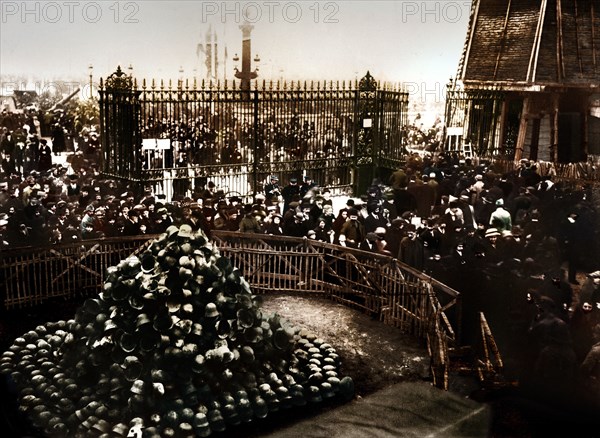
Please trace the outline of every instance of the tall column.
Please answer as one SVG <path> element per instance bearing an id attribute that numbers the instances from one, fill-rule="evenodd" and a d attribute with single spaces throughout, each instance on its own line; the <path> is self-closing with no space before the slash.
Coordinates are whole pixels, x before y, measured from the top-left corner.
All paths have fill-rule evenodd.
<path id="1" fill-rule="evenodd" d="M 235 74 L 236 77 L 241 80 L 241 88 L 244 90 L 249 90 L 250 86 L 251 80 L 256 78 L 259 74 L 255 71 L 251 71 L 251 33 L 254 27 L 247 23 L 239 26 L 240 30 L 242 30 L 242 67 L 241 71 L 237 70 Z"/>

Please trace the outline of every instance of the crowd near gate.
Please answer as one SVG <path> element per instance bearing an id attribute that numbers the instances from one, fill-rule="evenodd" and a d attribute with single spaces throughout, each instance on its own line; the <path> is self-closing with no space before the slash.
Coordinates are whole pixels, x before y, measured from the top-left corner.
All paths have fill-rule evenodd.
<path id="1" fill-rule="evenodd" d="M 100 84 L 100 105 L 102 140 L 101 164 L 103 173 L 111 177 L 133 182 L 134 188 L 150 184 L 156 194 L 165 194 L 169 200 L 201 191 L 211 182 L 226 194 L 250 197 L 261 191 L 270 175 L 277 175 L 283 185 L 292 177 L 308 176 L 318 184 L 339 192 L 351 190 L 363 192 L 375 177 L 385 177 L 401 164 L 405 152 L 408 93 L 390 85 L 377 82 L 368 72 L 359 82 L 255 82 L 250 89 L 243 89 L 235 82 L 206 83 L 194 80 L 163 81 L 138 81 L 119 69 Z"/>

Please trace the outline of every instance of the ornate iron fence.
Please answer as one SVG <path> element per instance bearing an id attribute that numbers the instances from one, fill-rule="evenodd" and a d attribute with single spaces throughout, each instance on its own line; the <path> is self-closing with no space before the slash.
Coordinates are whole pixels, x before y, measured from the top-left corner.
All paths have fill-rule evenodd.
<path id="1" fill-rule="evenodd" d="M 321 185 L 342 189 L 359 184 L 370 184 L 378 166 L 400 161 L 404 153 L 402 132 L 407 120 L 408 93 L 392 86 L 376 82 L 369 73 L 358 83 L 328 82 L 255 83 L 251 90 L 242 89 L 234 82 L 213 83 L 180 81 L 176 84 L 144 80 L 139 84 L 119 69 L 101 83 L 100 96 L 101 124 L 103 133 L 102 166 L 104 174 L 136 182 L 153 184 L 157 191 L 172 196 L 181 195 L 201 188 L 209 181 L 243 195 L 260 192 L 269 174 L 277 174 L 284 183 L 291 177 L 310 176 Z"/>

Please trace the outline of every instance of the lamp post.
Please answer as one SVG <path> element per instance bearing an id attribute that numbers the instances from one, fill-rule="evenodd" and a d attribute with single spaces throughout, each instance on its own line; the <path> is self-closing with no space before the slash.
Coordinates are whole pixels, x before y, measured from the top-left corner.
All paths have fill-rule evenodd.
<path id="1" fill-rule="evenodd" d="M 90 95 L 90 99 L 93 99 L 93 65 L 90 63 L 88 67 L 89 73 L 89 85 Z"/>

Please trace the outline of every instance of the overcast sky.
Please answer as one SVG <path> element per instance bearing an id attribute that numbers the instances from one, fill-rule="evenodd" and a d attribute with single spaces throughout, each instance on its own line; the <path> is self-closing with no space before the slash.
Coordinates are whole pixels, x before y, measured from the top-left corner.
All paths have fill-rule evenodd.
<path id="1" fill-rule="evenodd" d="M 260 55 L 260 77 L 267 79 L 352 79 L 363 76 L 368 69 L 377 80 L 423 84 L 431 89 L 439 84 L 443 86 L 456 71 L 467 29 L 470 1 L 258 1 L 254 2 L 192 1 L 51 1 L 29 2 L 0 0 L 2 15 L 0 26 L 0 71 L 1 75 L 26 74 L 48 78 L 87 78 L 90 63 L 95 78 L 108 75 L 120 64 L 124 67 L 133 65 L 135 77 L 177 79 L 182 66 L 185 78 L 204 74 L 204 59 L 196 56 L 197 45 L 203 42 L 209 27 L 217 33 L 221 54 L 226 44 L 228 53 L 227 76 L 232 79 L 234 53 L 241 53 L 241 32 L 238 27 L 244 20 L 244 12 L 255 27 L 252 36 L 252 53 Z M 219 74 L 223 76 L 225 66 L 221 64 Z"/>

